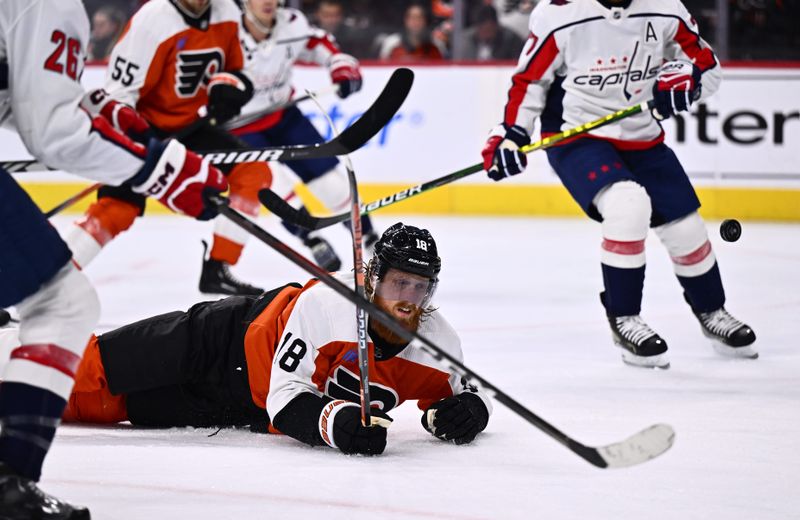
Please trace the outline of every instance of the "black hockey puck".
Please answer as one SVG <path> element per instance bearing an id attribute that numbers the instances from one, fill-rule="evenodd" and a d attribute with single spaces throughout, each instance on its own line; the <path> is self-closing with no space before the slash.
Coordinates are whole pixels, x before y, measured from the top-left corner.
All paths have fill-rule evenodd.
<path id="1" fill-rule="evenodd" d="M 0 309 L 0 327 L 4 326 L 10 322 L 11 320 L 11 316 L 9 312 L 3 309 Z"/>
<path id="2" fill-rule="evenodd" d="M 723 240 L 730 242 L 734 242 L 740 239 L 742 229 L 741 224 L 737 220 L 733 219 L 726 219 L 721 223 L 720 228 L 720 234 Z"/>

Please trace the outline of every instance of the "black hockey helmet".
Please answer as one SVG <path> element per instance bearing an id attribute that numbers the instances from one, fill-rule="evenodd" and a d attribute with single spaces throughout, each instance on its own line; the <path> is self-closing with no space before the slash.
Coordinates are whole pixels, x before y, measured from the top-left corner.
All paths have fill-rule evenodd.
<path id="1" fill-rule="evenodd" d="M 374 246 L 374 258 L 376 270 L 379 278 L 383 278 L 388 268 L 394 268 L 431 279 L 436 280 L 441 269 L 441 262 L 435 241 L 428 230 L 397 223 L 386 230 Z"/>
<path id="2" fill-rule="evenodd" d="M 438 255 L 436 243 L 428 230 L 397 223 L 386 230 L 374 246 L 374 255 L 368 266 L 367 275 L 372 292 L 379 291 L 380 282 L 385 278 L 387 272 L 393 268 L 400 271 L 428 279 L 428 283 L 424 293 L 416 303 L 423 307 L 430 301 L 438 283 L 438 275 L 441 269 L 441 259 Z"/>

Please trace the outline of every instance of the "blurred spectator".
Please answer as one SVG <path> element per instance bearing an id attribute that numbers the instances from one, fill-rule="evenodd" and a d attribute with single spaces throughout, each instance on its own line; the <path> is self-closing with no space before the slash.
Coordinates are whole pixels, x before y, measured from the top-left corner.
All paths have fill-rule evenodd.
<path id="1" fill-rule="evenodd" d="M 758 60 L 800 60 L 800 31 L 797 24 L 800 19 L 800 3 L 796 0 L 736 0 L 731 3 L 730 48 L 731 57 L 735 59 Z"/>
<path id="2" fill-rule="evenodd" d="M 465 42 L 463 47 L 464 59 L 484 61 L 491 60 L 515 60 L 519 57 L 524 41 L 513 32 L 499 24 L 497 11 L 490 5 L 483 5 L 477 11 L 475 25 L 464 33 Z"/>
<path id="3" fill-rule="evenodd" d="M 370 57 L 370 47 L 372 39 L 370 32 L 366 28 L 356 29 L 345 18 L 344 6 L 342 0 L 321 0 L 316 7 L 314 18 L 316 25 L 334 36 L 339 46 L 343 51 L 361 59 Z"/>
<path id="4" fill-rule="evenodd" d="M 475 52 L 472 47 L 482 47 L 477 38 L 476 7 L 494 6 L 500 32 L 510 30 L 523 39 L 527 38 L 530 12 L 540 0 L 285 0 L 285 5 L 299 7 L 305 12 L 314 14 L 318 25 L 333 34 L 343 49 L 359 58 L 378 57 L 391 60 L 441 60 L 444 56 L 459 52 L 458 58 L 481 59 L 492 48 L 491 59 L 507 59 L 497 53 L 499 44 L 487 45 Z M 736 60 L 800 60 L 800 31 L 797 24 L 800 19 L 800 0 L 727 0 L 730 12 L 728 28 L 729 58 Z M 719 17 L 717 0 L 683 0 L 696 18 L 705 39 L 716 45 Z M 94 13 L 104 7 L 114 7 L 124 14 L 122 25 L 127 21 L 127 17 L 148 0 L 82 0 L 94 25 Z M 467 13 L 463 21 L 471 30 L 455 45 L 451 42 L 454 32 L 453 12 Z M 98 38 L 97 50 L 91 53 L 89 58 L 104 57 L 109 48 Z M 466 40 L 476 38 L 472 44 Z"/>
<path id="5" fill-rule="evenodd" d="M 528 37 L 529 30 L 528 25 L 531 12 L 539 0 L 495 0 L 494 4 L 500 13 L 499 19 L 500 25 L 512 31 L 524 40 Z"/>
<path id="6" fill-rule="evenodd" d="M 91 20 L 97 10 L 103 7 L 113 7 L 123 12 L 126 20 L 147 0 L 83 0 L 83 2 L 89 18 Z"/>
<path id="7" fill-rule="evenodd" d="M 126 21 L 126 17 L 124 13 L 115 7 L 105 6 L 97 9 L 92 16 L 91 31 L 87 52 L 87 59 L 93 61 L 99 61 L 106 60 L 110 54 L 112 49 L 123 29 Z"/>
<path id="8" fill-rule="evenodd" d="M 410 4 L 407 8 L 404 15 L 404 27 L 402 32 L 386 36 L 381 45 L 379 55 L 380 59 L 396 61 L 407 61 L 428 60 L 435 61 L 444 59 L 444 50 L 438 43 L 433 40 L 431 32 L 431 14 L 424 4 L 415 2 Z"/>

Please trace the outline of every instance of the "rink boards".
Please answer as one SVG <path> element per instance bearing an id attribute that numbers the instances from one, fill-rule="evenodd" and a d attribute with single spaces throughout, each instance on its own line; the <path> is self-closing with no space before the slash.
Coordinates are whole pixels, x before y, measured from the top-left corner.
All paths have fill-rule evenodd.
<path id="1" fill-rule="evenodd" d="M 664 123 L 668 144 L 674 148 L 698 190 L 706 217 L 778 220 L 800 220 L 800 102 L 796 94 L 800 89 L 800 67 L 730 67 L 723 68 L 725 78 L 719 93 L 695 106 L 690 114 Z M 506 65 L 454 65 L 450 66 L 413 66 L 417 79 L 409 97 L 395 119 L 366 146 L 352 155 L 364 202 L 375 200 L 410 186 L 440 177 L 480 161 L 480 153 L 487 131 L 499 121 L 512 68 Z M 551 170 L 542 151 L 531 154 L 527 173 L 497 184 L 479 173 L 380 211 L 385 212 L 481 215 L 542 215 L 565 216 L 579 214 L 579 210 Z M 366 66 L 364 92 L 345 101 L 331 95 L 322 99 L 323 106 L 339 128 L 357 118 L 382 87 L 394 67 Z M 81 180 L 61 174 L 28 173 L 17 176 L 45 210 L 79 190 Z M 0 159 L 21 159 L 28 156 L 15 134 L 3 130 L 0 134 Z M 316 89 L 328 84 L 327 74 L 320 69 L 303 67 L 297 70 L 294 85 Z M 300 106 L 328 138 L 331 130 L 313 103 L 307 102 Z M 102 85 L 104 67 L 87 67 L 83 80 L 88 88 Z M 324 211 L 312 202 L 312 209 Z M 154 211 L 166 211 L 153 205 Z"/>

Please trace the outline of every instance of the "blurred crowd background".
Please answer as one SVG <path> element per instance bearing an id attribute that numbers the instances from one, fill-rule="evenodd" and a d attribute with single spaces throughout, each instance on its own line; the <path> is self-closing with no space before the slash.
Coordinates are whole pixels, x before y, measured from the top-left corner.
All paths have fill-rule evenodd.
<path id="1" fill-rule="evenodd" d="M 526 37 L 529 14 L 537 2 L 550 0 L 285 0 L 285 5 L 302 10 L 312 22 L 332 33 L 343 50 L 363 60 L 377 60 L 394 62 L 460 60 L 481 61 L 516 60 Z M 751 60 L 774 61 L 800 60 L 800 0 L 684 0 L 684 4 L 696 18 L 702 35 L 724 60 Z M 96 62 L 106 59 L 129 17 L 148 0 L 83 0 L 92 24 L 89 59 Z"/>

